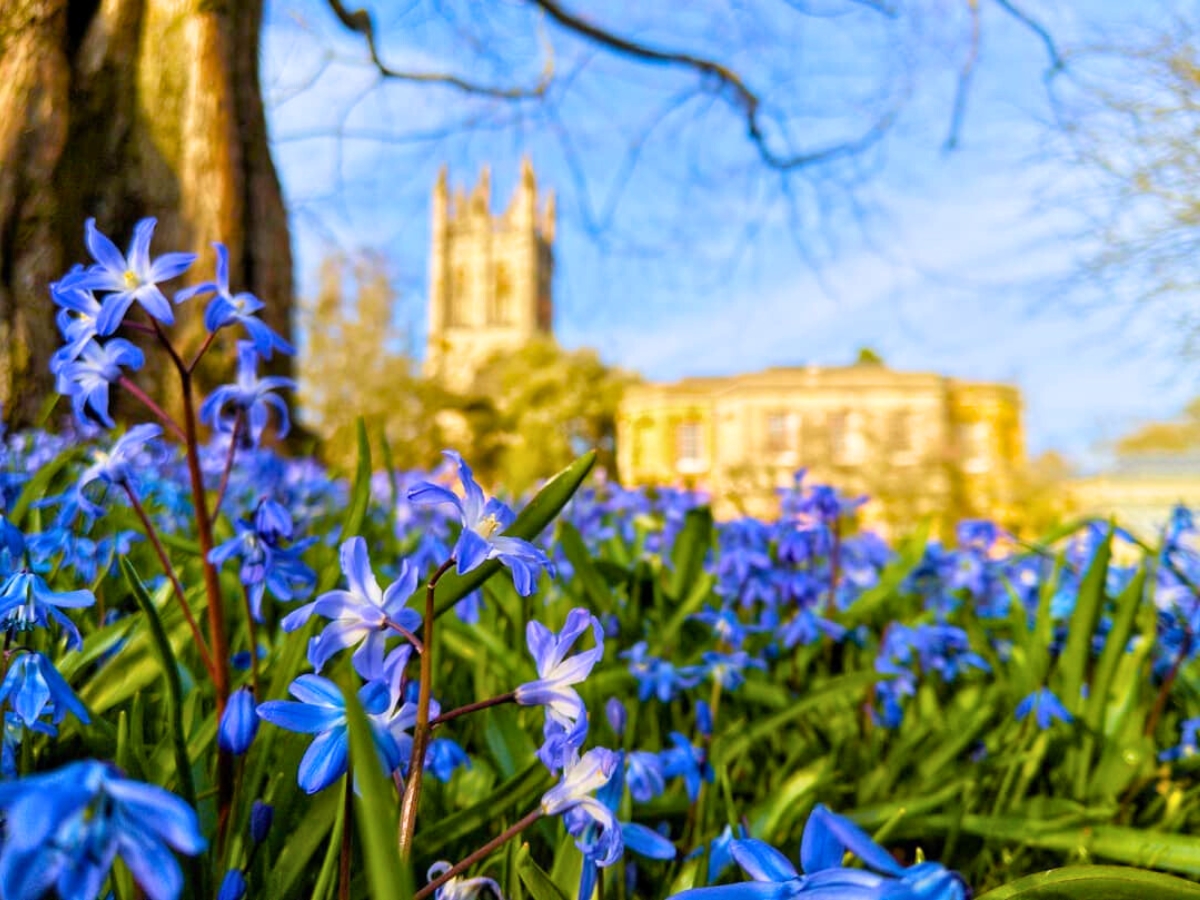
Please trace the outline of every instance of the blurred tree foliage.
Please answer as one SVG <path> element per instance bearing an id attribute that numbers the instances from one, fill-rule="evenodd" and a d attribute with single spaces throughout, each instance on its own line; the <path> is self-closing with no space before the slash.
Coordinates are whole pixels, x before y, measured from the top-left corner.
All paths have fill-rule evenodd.
<path id="1" fill-rule="evenodd" d="M 615 473 L 615 424 L 617 409 L 626 386 L 638 380 L 636 375 L 606 366 L 592 349 L 564 350 L 550 337 L 532 341 L 516 353 L 495 355 L 483 366 L 477 376 L 471 403 L 475 458 L 482 461 L 495 481 L 514 491 L 525 491 L 548 473 L 556 472 L 586 449 L 598 449 L 598 465 L 610 473 Z"/>
<path id="2" fill-rule="evenodd" d="M 302 304 L 308 341 L 300 353 L 300 396 L 304 420 L 320 438 L 319 456 L 344 469 L 353 466 L 357 453 L 356 420 L 364 418 L 376 461 L 385 459 L 383 442 L 394 466 L 401 469 L 431 466 L 442 449 L 452 445 L 470 459 L 480 479 L 520 493 L 590 448 L 599 450 L 599 466 L 615 472 L 615 419 L 622 392 L 636 376 L 606 366 L 592 349 L 566 351 L 550 338 L 533 341 L 517 352 L 494 356 L 481 369 L 471 390 L 456 395 L 421 375 L 406 333 L 394 323 L 397 297 L 388 263 L 380 254 L 365 252 L 351 258 L 339 253 L 323 260 L 317 297 Z"/>
<path id="3" fill-rule="evenodd" d="M 395 325 L 394 313 L 397 296 L 386 260 L 379 254 L 363 252 L 352 259 L 343 254 L 329 256 L 322 262 L 317 297 L 302 303 L 307 342 L 300 351 L 300 400 L 303 420 L 321 437 L 320 455 L 331 463 L 348 469 L 357 457 L 356 421 L 361 416 L 368 426 L 374 460 L 384 459 L 381 437 L 386 437 L 393 464 L 401 469 L 429 465 L 444 444 L 435 412 L 448 400 L 437 386 L 421 378 L 408 347 L 406 334 Z"/>
<path id="4" fill-rule="evenodd" d="M 1195 398 L 1187 405 L 1182 416 L 1173 421 L 1148 423 L 1119 440 L 1116 447 L 1118 455 L 1125 457 L 1146 455 L 1195 453 L 1200 447 L 1200 398 Z"/>

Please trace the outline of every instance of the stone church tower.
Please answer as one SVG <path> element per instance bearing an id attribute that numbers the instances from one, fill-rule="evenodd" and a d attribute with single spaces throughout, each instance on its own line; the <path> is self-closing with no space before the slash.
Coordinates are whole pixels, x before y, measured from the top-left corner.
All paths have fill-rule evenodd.
<path id="1" fill-rule="evenodd" d="M 461 189 L 449 192 L 446 167 L 442 168 L 434 188 L 432 207 L 432 240 L 429 281 L 429 325 L 425 374 L 438 379 L 450 390 L 468 390 L 482 364 L 494 354 L 518 348 L 537 335 L 552 333 L 551 285 L 553 265 L 552 245 L 555 227 L 555 200 L 551 191 L 539 211 L 535 176 L 528 156 L 522 162 L 520 180 L 506 211 L 496 216 L 491 213 L 490 169 L 485 166 L 479 181 L 469 195 Z"/>

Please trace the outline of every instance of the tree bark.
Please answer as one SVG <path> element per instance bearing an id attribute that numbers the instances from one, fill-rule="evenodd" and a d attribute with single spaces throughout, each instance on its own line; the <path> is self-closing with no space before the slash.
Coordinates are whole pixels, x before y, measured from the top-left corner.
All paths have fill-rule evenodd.
<path id="1" fill-rule="evenodd" d="M 151 254 L 187 249 L 201 255 L 191 280 L 211 278 L 214 260 L 211 242 L 221 240 L 230 250 L 230 286 L 257 294 L 266 304 L 264 321 L 286 336 L 291 335 L 292 259 L 281 189 L 269 152 L 258 65 L 263 0 L 7 0 L 0 4 L 0 396 L 6 423 L 20 425 L 32 423 L 53 389 L 47 361 L 59 342 L 47 285 L 76 262 L 88 262 L 82 227 L 89 215 L 120 246 L 127 244 L 135 223 L 145 215 L 159 218 Z M 202 383 L 230 379 L 235 334 L 223 334 L 199 377 Z M 203 339 L 202 300 L 179 312 L 178 343 L 191 350 Z M 162 384 L 165 368 L 148 366 L 149 393 L 169 400 L 174 392 Z M 275 369 L 286 373 L 288 360 L 276 358 Z"/>

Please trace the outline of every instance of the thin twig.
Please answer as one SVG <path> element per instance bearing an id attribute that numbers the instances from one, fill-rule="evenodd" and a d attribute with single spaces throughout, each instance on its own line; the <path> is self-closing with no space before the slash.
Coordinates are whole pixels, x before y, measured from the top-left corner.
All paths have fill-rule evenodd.
<path id="1" fill-rule="evenodd" d="M 468 704 L 443 713 L 429 722 L 431 728 L 444 724 L 460 717 L 466 715 L 499 705 L 516 701 L 515 692 L 510 692 L 500 695 Z"/>
<path id="2" fill-rule="evenodd" d="M 409 776 L 402 799 L 398 836 L 398 846 L 401 857 L 407 861 L 411 853 L 422 783 L 425 758 L 431 732 L 429 712 L 432 692 L 433 664 L 433 633 L 435 617 L 435 596 L 437 583 L 455 562 L 453 555 L 437 569 L 427 583 L 423 637 L 424 651 L 421 655 L 417 719 L 414 729 L 412 748 L 409 765 Z"/>
<path id="3" fill-rule="evenodd" d="M 167 577 L 172 584 L 180 604 L 184 616 L 192 632 L 206 670 L 212 675 L 214 668 L 213 661 L 201 631 L 187 601 L 183 587 L 158 536 L 156 529 L 129 482 L 125 482 L 122 486 L 136 514 L 139 519 Z"/>
<path id="4" fill-rule="evenodd" d="M 182 443 L 186 442 L 186 436 L 180 425 L 126 375 L 121 375 L 118 379 L 118 385 L 145 405 L 155 417 L 159 419 L 168 430 Z"/>
<path id="5" fill-rule="evenodd" d="M 384 63 L 379 53 L 372 16 L 365 8 L 351 11 L 339 0 L 327 0 L 330 7 L 344 27 L 363 36 L 366 42 L 371 61 L 380 74 L 388 79 L 447 86 L 465 93 L 509 100 L 535 99 L 544 96 L 553 79 L 553 59 L 549 58 L 540 80 L 531 87 L 500 87 L 469 81 L 461 77 L 445 73 L 414 72 L 395 69 Z"/>
<path id="6" fill-rule="evenodd" d="M 229 450 L 225 462 L 217 494 L 210 517 L 212 521 L 216 520 L 221 506 L 225 497 L 240 436 L 243 425 L 244 411 L 239 411 L 235 419 L 234 427 L 231 434 Z"/>
<path id="7" fill-rule="evenodd" d="M 453 866 L 414 894 L 414 900 L 423 900 L 451 879 L 465 871 L 472 865 L 486 857 L 541 818 L 543 814 L 540 808 L 535 809 L 497 836 Z"/>

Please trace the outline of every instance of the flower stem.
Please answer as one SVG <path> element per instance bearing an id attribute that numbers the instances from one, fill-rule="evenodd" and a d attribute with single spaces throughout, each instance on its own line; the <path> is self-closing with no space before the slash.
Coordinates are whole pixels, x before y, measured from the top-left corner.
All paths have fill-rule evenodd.
<path id="1" fill-rule="evenodd" d="M 186 437 L 183 430 L 178 423 L 153 400 L 134 382 L 127 375 L 121 375 L 117 382 L 125 391 L 139 400 L 181 442 L 186 442 Z"/>
<path id="2" fill-rule="evenodd" d="M 339 900 L 350 900 L 351 872 L 353 841 L 353 776 L 352 765 L 348 763 L 344 783 L 343 812 L 344 821 L 341 840 L 339 864 L 339 885 L 338 894 Z"/>
<path id="3" fill-rule="evenodd" d="M 429 712 L 432 692 L 433 664 L 433 634 L 435 615 L 435 596 L 437 583 L 455 562 L 453 555 L 435 571 L 426 586 L 426 600 L 423 627 L 423 651 L 420 658 L 420 674 L 417 719 L 414 729 L 413 742 L 409 766 L 409 776 L 402 799 L 398 835 L 398 849 L 403 860 L 407 862 L 410 858 L 420 796 L 425 758 L 431 731 Z"/>
<path id="4" fill-rule="evenodd" d="M 216 337 L 216 332 L 210 332 L 192 360 L 187 366 L 187 370 L 189 374 L 193 373 L 200 361 L 212 344 Z"/>
<path id="5" fill-rule="evenodd" d="M 230 444 L 218 490 L 217 496 L 210 515 L 211 520 L 215 521 L 225 497 L 244 420 L 244 413 L 239 412 L 235 419 L 234 427 L 230 439 Z"/>
<path id="6" fill-rule="evenodd" d="M 209 556 L 213 546 L 213 535 L 199 455 L 199 441 L 192 374 L 157 321 L 152 321 L 157 336 L 171 358 L 180 376 L 183 399 L 185 446 L 203 575 L 208 604 L 209 639 L 213 660 L 212 680 L 216 698 L 216 713 L 218 721 L 223 714 L 230 691 L 228 640 L 219 575 Z M 227 751 L 219 750 L 217 762 L 217 783 L 218 813 L 217 846 L 222 847 L 229 823 L 234 779 L 234 756 Z"/>
<path id="7" fill-rule="evenodd" d="M 478 701 L 448 711 L 431 720 L 429 724 L 431 728 L 444 724 L 457 718 L 466 715 L 491 707 L 515 701 L 515 691 Z"/>
<path id="8" fill-rule="evenodd" d="M 157 530 L 130 484 L 126 481 L 122 486 L 153 548 L 166 575 L 171 582 L 178 599 L 182 612 L 190 628 L 206 670 L 213 676 L 214 664 L 208 648 L 195 618 L 186 599 L 183 587 L 158 536 Z"/>
<path id="9" fill-rule="evenodd" d="M 537 808 L 515 823 L 499 835 L 488 842 L 419 890 L 414 893 L 414 900 L 423 900 L 451 879 L 465 871 L 471 866 L 483 859 L 541 818 L 543 814 L 541 809 Z"/>
<path id="10" fill-rule="evenodd" d="M 400 634 L 404 637 L 411 643 L 418 654 L 424 653 L 424 644 L 416 635 L 399 623 L 389 618 L 385 618 L 384 622 L 384 626 L 392 629 Z"/>

